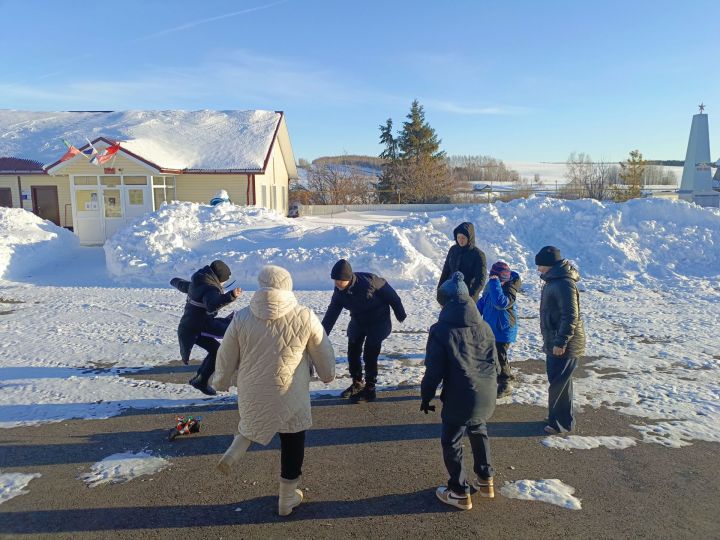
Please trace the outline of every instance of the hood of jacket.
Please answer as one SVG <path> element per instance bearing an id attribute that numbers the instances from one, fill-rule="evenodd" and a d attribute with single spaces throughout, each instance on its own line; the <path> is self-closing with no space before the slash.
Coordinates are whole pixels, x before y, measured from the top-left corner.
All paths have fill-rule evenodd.
<path id="1" fill-rule="evenodd" d="M 249 306 L 252 312 L 260 320 L 274 320 L 282 317 L 291 311 L 297 304 L 297 300 L 292 290 L 292 280 L 288 271 L 280 266 L 269 265 L 262 268 L 258 277 L 259 288 L 252 297 Z"/>
<path id="2" fill-rule="evenodd" d="M 463 327 L 469 327 L 478 325 L 482 320 L 479 312 L 471 297 L 467 297 L 467 299 L 454 299 L 448 302 L 442 309 L 439 316 L 439 321 L 448 324 L 449 326 L 458 328 Z"/>
<path id="3" fill-rule="evenodd" d="M 558 279 L 564 279 L 569 278 L 576 282 L 580 281 L 580 277 L 579 273 L 575 267 L 573 267 L 567 259 L 564 259 L 553 266 L 545 273 L 541 275 L 541 279 L 547 282 Z"/>
<path id="4" fill-rule="evenodd" d="M 470 248 L 475 246 L 475 238 L 474 225 L 469 222 L 463 222 L 454 229 L 453 234 L 453 238 L 457 243 L 457 235 L 462 234 L 468 238 L 468 244 L 464 248 Z"/>
<path id="5" fill-rule="evenodd" d="M 252 296 L 249 306 L 252 312 L 258 319 L 265 320 L 273 320 L 278 319 L 286 315 L 297 306 L 298 302 L 293 292 L 269 287 L 261 287 Z"/>
<path id="6" fill-rule="evenodd" d="M 223 284 L 222 283 L 209 265 L 208 265 L 196 271 L 191 278 L 192 282 L 197 285 L 204 284 L 213 286 L 224 292 Z"/>

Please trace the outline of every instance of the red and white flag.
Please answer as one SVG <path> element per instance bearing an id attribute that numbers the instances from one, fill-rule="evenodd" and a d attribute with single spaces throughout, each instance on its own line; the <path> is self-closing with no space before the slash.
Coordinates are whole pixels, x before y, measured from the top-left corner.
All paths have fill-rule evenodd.
<path id="1" fill-rule="evenodd" d="M 116 143 L 108 147 L 95 158 L 90 162 L 97 160 L 97 164 L 104 164 L 111 160 L 115 154 L 119 151 L 120 147 L 120 143 L 116 141 Z"/>
<path id="2" fill-rule="evenodd" d="M 60 163 L 70 159 L 75 156 L 81 153 L 81 151 L 71 144 L 65 139 L 62 139 L 63 143 L 65 144 L 68 149 L 66 153 L 60 158 Z"/>

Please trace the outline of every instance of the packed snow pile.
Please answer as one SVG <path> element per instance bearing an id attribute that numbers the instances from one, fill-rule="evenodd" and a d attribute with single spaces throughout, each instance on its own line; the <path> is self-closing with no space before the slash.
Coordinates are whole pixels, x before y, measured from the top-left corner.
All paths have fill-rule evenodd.
<path id="1" fill-rule="evenodd" d="M 25 474 L 27 473 L 0 473 L 0 504 L 17 496 L 29 493 L 29 491 L 25 490 L 30 481 L 41 476 L 39 473 Z"/>
<path id="2" fill-rule="evenodd" d="M 554 244 L 579 267 L 582 276 L 601 283 L 649 284 L 662 280 L 689 284 L 698 279 L 720 279 L 720 212 L 677 201 L 644 198 L 624 203 L 600 202 L 592 200 L 566 201 L 536 197 L 507 203 L 485 204 L 440 212 L 415 214 L 386 223 L 368 225 L 335 225 L 305 218 L 288 219 L 263 209 L 223 205 L 215 207 L 190 203 L 169 204 L 110 239 L 105 247 L 109 273 L 121 283 L 164 285 L 174 275 L 186 276 L 215 259 L 224 259 L 230 266 L 239 287 L 255 288 L 258 271 L 264 264 L 276 264 L 290 268 L 297 289 L 327 289 L 329 269 L 338 258 L 347 257 L 355 269 L 378 273 L 399 287 L 408 288 L 435 284 L 452 241 L 452 231 L 461 221 L 475 224 L 476 244 L 486 253 L 489 264 L 501 258 L 522 274 L 534 273 L 534 255 L 543 245 Z"/>
<path id="3" fill-rule="evenodd" d="M 39 217 L 25 209 L 0 207 L 0 278 L 11 279 L 38 267 L 55 261 L 60 257 L 67 255 L 68 251 L 77 248 L 79 244 L 77 237 L 71 232 Z"/>
<path id="4" fill-rule="evenodd" d="M 507 483 L 501 487 L 500 492 L 504 497 L 525 500 L 531 500 L 553 504 L 562 507 L 573 510 L 579 510 L 582 508 L 580 499 L 574 497 L 575 488 L 568 485 L 557 479 L 546 479 L 542 480 L 523 480 Z"/>
<path id="5" fill-rule="evenodd" d="M 631 437 L 613 436 L 595 436 L 597 437 L 585 436 L 570 435 L 563 437 L 548 437 L 541 440 L 541 444 L 549 448 L 555 448 L 569 451 L 576 449 L 584 450 L 605 447 L 612 450 L 619 450 L 631 447 L 636 445 L 636 439 Z"/>
<path id="6" fill-rule="evenodd" d="M 152 475 L 162 470 L 171 464 L 163 458 L 154 456 L 146 452 L 140 452 L 136 453 L 126 452 L 111 455 L 93 465 L 90 472 L 84 473 L 79 477 L 90 487 L 96 487 L 100 485 L 111 483 L 124 483 L 143 475 Z"/>

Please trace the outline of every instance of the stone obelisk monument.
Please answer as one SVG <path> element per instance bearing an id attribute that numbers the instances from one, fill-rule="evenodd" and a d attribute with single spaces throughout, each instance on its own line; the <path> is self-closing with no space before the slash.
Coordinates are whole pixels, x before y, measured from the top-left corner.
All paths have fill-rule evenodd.
<path id="1" fill-rule="evenodd" d="M 703 206 L 719 207 L 720 203 L 720 192 L 712 190 L 712 182 L 708 119 L 708 115 L 704 113 L 704 104 L 700 104 L 698 113 L 693 116 L 680 189 L 678 193 L 681 199 Z"/>

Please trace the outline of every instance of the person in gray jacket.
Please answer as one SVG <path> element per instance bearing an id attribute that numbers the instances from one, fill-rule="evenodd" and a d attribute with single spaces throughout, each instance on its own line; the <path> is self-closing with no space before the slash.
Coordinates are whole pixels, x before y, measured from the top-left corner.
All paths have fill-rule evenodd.
<path id="1" fill-rule="evenodd" d="M 543 283 L 540 306 L 540 323 L 543 340 L 543 347 L 546 354 L 546 369 L 549 383 L 548 422 L 545 428 L 546 433 L 553 434 L 572 431 L 574 427 L 572 374 L 578 364 L 578 359 L 584 355 L 586 341 L 583 322 L 581 318 L 579 293 L 576 284 L 580 279 L 579 273 L 567 260 L 562 258 L 560 250 L 553 246 L 544 246 L 534 258 Z"/>

